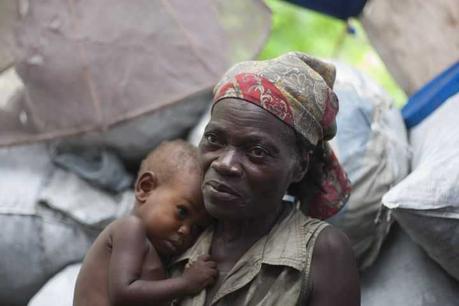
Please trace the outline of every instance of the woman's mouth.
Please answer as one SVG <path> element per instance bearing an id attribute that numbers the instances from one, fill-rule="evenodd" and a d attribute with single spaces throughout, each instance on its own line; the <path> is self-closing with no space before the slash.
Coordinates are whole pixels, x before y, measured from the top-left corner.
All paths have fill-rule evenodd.
<path id="1" fill-rule="evenodd" d="M 229 186 L 220 182 L 213 180 L 204 183 L 204 187 L 203 190 L 205 193 L 208 192 L 209 196 L 219 199 L 224 200 L 233 200 L 237 199 L 241 197 L 239 193 Z"/>

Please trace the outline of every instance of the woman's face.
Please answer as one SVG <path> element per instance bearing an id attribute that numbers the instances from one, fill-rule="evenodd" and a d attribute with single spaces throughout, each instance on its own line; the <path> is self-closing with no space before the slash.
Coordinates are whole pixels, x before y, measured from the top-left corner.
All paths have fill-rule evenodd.
<path id="1" fill-rule="evenodd" d="M 205 174 L 202 186 L 205 206 L 209 213 L 220 220 L 245 220 L 277 213 L 283 196 L 289 185 L 293 182 L 302 179 L 302 173 L 296 148 L 295 135 L 292 129 L 274 116 L 256 105 L 235 99 L 225 99 L 215 105 L 210 121 L 207 126 L 200 144 Z"/>

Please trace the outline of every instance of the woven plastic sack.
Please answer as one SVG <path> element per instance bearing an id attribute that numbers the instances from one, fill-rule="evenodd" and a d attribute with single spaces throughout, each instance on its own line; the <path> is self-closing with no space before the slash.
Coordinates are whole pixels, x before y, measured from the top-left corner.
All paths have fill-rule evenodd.
<path id="1" fill-rule="evenodd" d="M 362 273 L 360 280 L 361 286 L 361 306 L 386 306 L 390 305 L 397 306 L 457 306 L 459 299 L 459 283 L 442 270 L 399 226 L 394 226 L 389 234 L 379 257 L 372 267 Z"/>
<path id="2" fill-rule="evenodd" d="M 51 278 L 29 302 L 27 305 L 30 306 L 46 306 L 53 305 L 55 301 L 59 301 L 59 306 L 73 306 L 73 295 L 76 282 L 78 274 L 82 264 L 78 263 L 76 264 L 70 265 L 61 271 Z"/>
<path id="3" fill-rule="evenodd" d="M 412 167 L 412 172 L 383 197 L 384 205 L 393 210 L 394 215 L 401 225 L 414 241 L 421 245 L 432 258 L 436 261 L 451 275 L 459 280 L 459 141 L 459 127 L 458 123 L 459 105 L 459 93 L 449 99 L 433 113 L 418 125 L 410 130 L 410 141 L 413 152 Z"/>
<path id="4" fill-rule="evenodd" d="M 14 57 L 13 59 L 14 41 L 14 37 L 12 31 L 16 20 L 17 14 L 15 14 L 16 10 L 17 2 L 16 0 L 2 0 L 0 3 L 0 61 L 0 73 L 5 70 L 9 67 L 13 65 Z"/>
<path id="5" fill-rule="evenodd" d="M 337 118 L 337 136 L 330 142 L 340 162 L 346 171 L 352 184 L 352 190 L 350 198 L 345 206 L 338 214 L 327 220 L 344 231 L 349 237 L 358 260 L 359 266 L 362 270 L 371 265 L 377 257 L 383 241 L 390 226 L 392 219 L 382 205 L 381 199 L 388 190 L 407 175 L 409 164 L 409 153 L 406 132 L 400 112 L 392 106 L 392 100 L 376 83 L 356 70 L 336 62 L 337 68 L 337 77 L 334 89 L 339 99 L 340 107 Z"/>
<path id="6" fill-rule="evenodd" d="M 0 305 L 25 305 L 47 280 L 64 267 L 72 262 L 81 261 L 93 241 L 104 225 L 125 212 L 134 199 L 130 191 L 117 195 L 112 195 L 93 187 L 72 173 L 61 170 L 52 163 L 48 148 L 44 143 L 0 149 L 0 221 L 2 228 L 0 232 L 0 252 L 1 256 L 0 273 Z"/>

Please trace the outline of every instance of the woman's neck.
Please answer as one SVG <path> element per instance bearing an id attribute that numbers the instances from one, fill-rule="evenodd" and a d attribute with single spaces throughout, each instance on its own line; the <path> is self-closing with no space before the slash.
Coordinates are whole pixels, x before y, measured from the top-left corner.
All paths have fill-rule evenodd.
<path id="1" fill-rule="evenodd" d="M 272 213 L 258 216 L 256 217 L 243 220 L 219 220 L 217 223 L 214 235 L 225 242 L 231 242 L 245 240 L 255 241 L 268 233 L 274 225 L 284 214 L 286 210 L 284 205 L 280 205 L 276 211 Z"/>

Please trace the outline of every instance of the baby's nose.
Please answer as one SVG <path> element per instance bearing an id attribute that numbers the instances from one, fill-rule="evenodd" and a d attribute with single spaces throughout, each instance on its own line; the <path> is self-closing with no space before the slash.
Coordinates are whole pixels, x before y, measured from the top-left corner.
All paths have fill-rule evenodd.
<path id="1" fill-rule="evenodd" d="M 183 236 L 189 236 L 191 233 L 191 228 L 190 226 L 186 224 L 182 224 L 179 228 L 177 232 Z"/>

